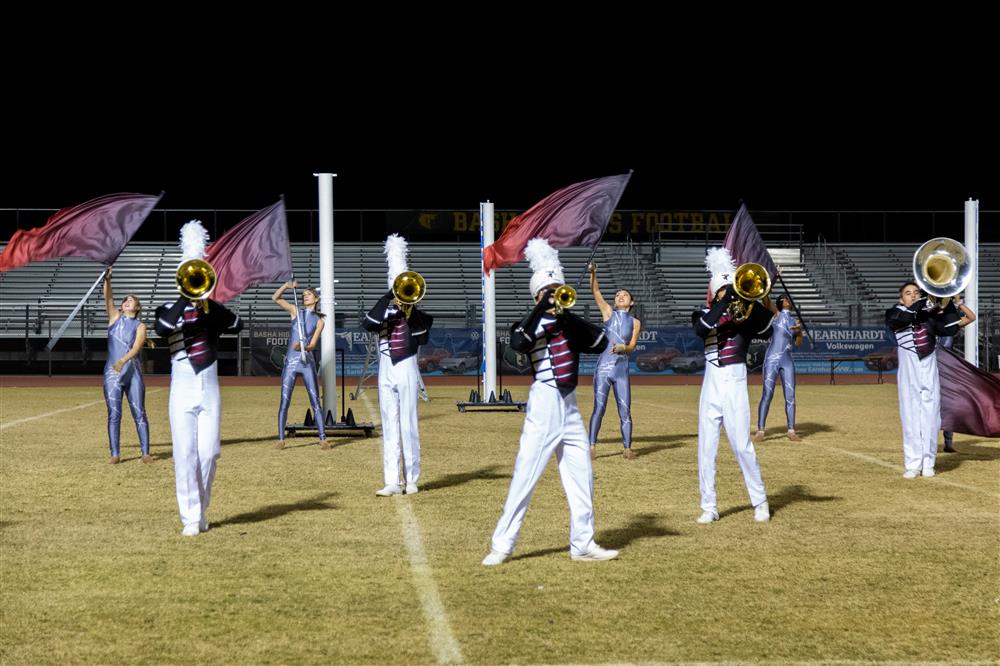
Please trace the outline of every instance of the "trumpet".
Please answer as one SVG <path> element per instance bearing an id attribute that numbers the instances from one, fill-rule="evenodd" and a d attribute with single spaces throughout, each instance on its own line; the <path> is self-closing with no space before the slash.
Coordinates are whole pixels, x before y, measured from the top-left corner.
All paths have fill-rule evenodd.
<path id="1" fill-rule="evenodd" d="M 576 303 L 577 293 L 574 287 L 567 284 L 563 284 L 556 288 L 553 295 L 557 314 L 561 313 L 565 310 L 573 307 Z"/>
<path id="2" fill-rule="evenodd" d="M 415 304 L 423 298 L 426 292 L 426 284 L 424 278 L 418 273 L 414 271 L 403 271 L 393 280 L 392 291 L 399 305 L 401 310 L 408 319 Z"/>
<path id="3" fill-rule="evenodd" d="M 734 275 L 733 286 L 737 296 L 730 304 L 729 313 L 733 320 L 738 323 L 744 321 L 750 316 L 755 302 L 764 299 L 769 293 L 772 286 L 771 279 L 766 269 L 760 264 L 749 262 L 738 267 Z"/>
<path id="4" fill-rule="evenodd" d="M 944 305 L 949 299 L 965 290 L 972 278 L 970 257 L 964 246 L 956 240 L 944 237 L 938 237 L 925 242 L 914 254 L 913 263 L 914 278 L 919 287 L 927 294 L 929 303 Z"/>
<path id="5" fill-rule="evenodd" d="M 181 263 L 176 272 L 177 288 L 181 295 L 190 300 L 197 301 L 204 311 L 208 312 L 208 299 L 215 287 L 217 282 L 216 273 L 212 265 L 202 259 L 192 259 Z"/>

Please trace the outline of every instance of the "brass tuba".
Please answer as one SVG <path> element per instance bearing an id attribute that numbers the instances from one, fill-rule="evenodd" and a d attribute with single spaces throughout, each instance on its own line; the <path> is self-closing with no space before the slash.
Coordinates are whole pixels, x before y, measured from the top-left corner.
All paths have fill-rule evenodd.
<path id="1" fill-rule="evenodd" d="M 207 300 L 216 286 L 217 280 L 215 271 L 211 264 L 201 259 L 192 259 L 181 263 L 176 272 L 177 288 L 181 295 L 193 301 L 198 301 L 204 311 L 208 312 L 208 305 Z"/>
<path id="2" fill-rule="evenodd" d="M 771 279 L 766 269 L 760 264 L 749 262 L 738 267 L 734 273 L 733 286 L 737 296 L 730 304 L 729 311 L 732 318 L 738 323 L 743 321 L 749 317 L 755 301 L 763 300 L 769 293 L 772 286 Z"/>
<path id="3" fill-rule="evenodd" d="M 574 306 L 576 302 L 577 294 L 576 289 L 566 283 L 556 288 L 553 295 L 557 313 L 559 313 Z"/>
<path id="4" fill-rule="evenodd" d="M 929 301 L 936 303 L 940 301 L 942 305 L 951 297 L 964 291 L 972 278 L 972 263 L 969 255 L 964 246 L 956 240 L 944 237 L 937 237 L 926 242 L 914 253 L 913 264 L 914 278 L 918 285 L 928 296 Z"/>
<path id="5" fill-rule="evenodd" d="M 417 272 L 408 270 L 397 275 L 393 282 L 392 291 L 396 299 L 399 303 L 404 314 L 408 319 L 415 304 L 423 298 L 426 292 L 426 284 L 424 278 Z"/>

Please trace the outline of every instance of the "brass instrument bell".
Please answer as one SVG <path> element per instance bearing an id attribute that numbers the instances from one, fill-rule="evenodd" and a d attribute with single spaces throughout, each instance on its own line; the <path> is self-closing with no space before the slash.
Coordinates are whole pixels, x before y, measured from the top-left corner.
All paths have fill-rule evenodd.
<path id="1" fill-rule="evenodd" d="M 913 267 L 915 282 L 928 296 L 929 300 L 936 303 L 957 295 L 966 289 L 972 278 L 972 264 L 969 254 L 963 245 L 957 241 L 946 237 L 938 237 L 925 242 L 914 254 Z"/>
<path id="2" fill-rule="evenodd" d="M 418 273 L 414 271 L 405 271 L 396 276 L 393 282 L 392 291 L 397 301 L 400 303 L 401 309 L 408 318 L 415 304 L 423 298 L 426 292 L 426 283 L 423 277 Z"/>
<path id="3" fill-rule="evenodd" d="M 739 266 L 734 274 L 733 285 L 737 298 L 732 301 L 729 308 L 730 314 L 736 322 L 741 322 L 749 317 L 755 302 L 763 299 L 769 294 L 772 286 L 771 279 L 766 269 L 760 264 L 749 262 Z"/>
<path id="4" fill-rule="evenodd" d="M 192 259 L 181 263 L 176 272 L 177 288 L 181 295 L 190 300 L 197 301 L 204 311 L 208 312 L 208 305 L 207 300 L 217 284 L 217 278 L 216 273 L 212 265 L 202 259 Z"/>

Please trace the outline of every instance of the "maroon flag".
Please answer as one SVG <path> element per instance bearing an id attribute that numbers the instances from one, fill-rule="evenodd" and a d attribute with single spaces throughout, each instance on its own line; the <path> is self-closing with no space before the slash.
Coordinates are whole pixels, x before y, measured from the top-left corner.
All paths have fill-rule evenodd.
<path id="1" fill-rule="evenodd" d="M 523 251 L 529 240 L 536 237 L 545 238 L 553 248 L 578 247 L 596 247 L 603 235 L 612 214 L 631 176 L 631 171 L 627 174 L 594 179 L 574 184 L 553 193 L 511 221 L 499 238 L 484 250 L 484 271 L 510 265 L 524 259 Z"/>
<path id="2" fill-rule="evenodd" d="M 947 348 L 937 348 L 937 355 L 940 386 L 940 405 L 942 430 L 993 438 L 1000 437 L 1000 380 L 972 365 Z"/>
<path id="3" fill-rule="evenodd" d="M 777 279 L 778 271 L 746 207 L 745 203 L 741 203 L 740 207 L 728 231 L 723 245 L 729 250 L 734 261 L 737 266 L 750 262 L 759 264 L 765 268 L 773 280 Z"/>
<path id="4" fill-rule="evenodd" d="M 0 273 L 34 262 L 60 257 L 84 257 L 107 266 L 112 264 L 162 196 L 121 193 L 102 196 L 74 207 L 61 209 L 50 218 L 44 226 L 29 230 L 17 230 L 0 256 Z"/>
<path id="5" fill-rule="evenodd" d="M 221 236 L 207 248 L 205 260 L 212 264 L 217 274 L 217 284 L 211 295 L 214 300 L 224 303 L 236 297 L 249 288 L 258 284 L 286 280 L 292 275 L 292 268 L 284 203 L 283 199 L 272 206 L 257 212 L 247 218 Z"/>

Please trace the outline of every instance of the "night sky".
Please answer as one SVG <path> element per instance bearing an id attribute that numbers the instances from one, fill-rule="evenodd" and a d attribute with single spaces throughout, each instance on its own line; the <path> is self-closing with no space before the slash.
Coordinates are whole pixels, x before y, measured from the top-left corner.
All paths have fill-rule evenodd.
<path id="1" fill-rule="evenodd" d="M 317 207 L 315 171 L 334 170 L 336 208 L 473 208 L 487 198 L 503 209 L 525 209 L 555 190 L 577 181 L 635 170 L 619 206 L 624 209 L 734 210 L 743 198 L 756 210 L 960 210 L 967 196 L 979 197 L 982 209 L 1000 209 L 1000 148 L 995 121 L 987 115 L 936 117 L 930 125 L 916 122 L 920 117 L 900 118 L 892 108 L 832 117 L 789 113 L 788 105 L 733 115 L 725 106 L 676 112 L 658 107 L 639 113 L 629 110 L 576 116 L 553 109 L 499 108 L 480 118 L 471 107 L 449 110 L 383 106 L 368 115 L 361 109 L 320 119 L 297 107 L 258 113 L 237 123 L 221 111 L 174 109 L 75 115 L 57 123 L 28 120 L 6 135 L 0 174 L 0 207 L 63 207 L 114 191 L 166 192 L 161 208 L 263 208 L 284 193 L 289 209 Z"/>

